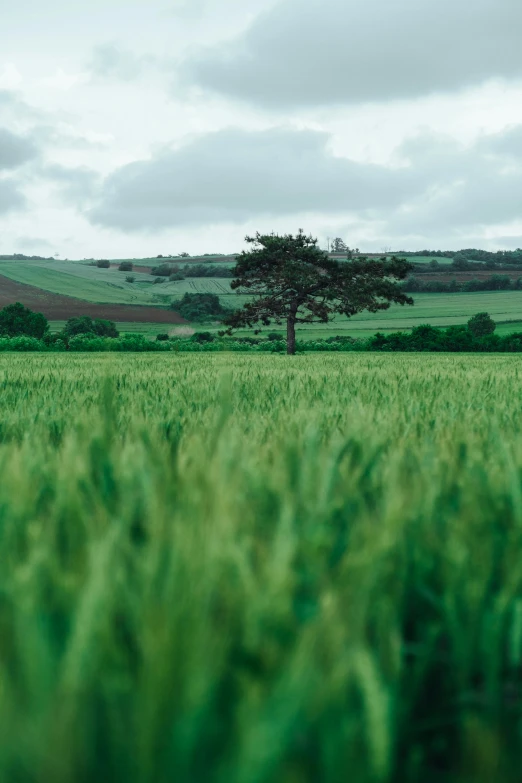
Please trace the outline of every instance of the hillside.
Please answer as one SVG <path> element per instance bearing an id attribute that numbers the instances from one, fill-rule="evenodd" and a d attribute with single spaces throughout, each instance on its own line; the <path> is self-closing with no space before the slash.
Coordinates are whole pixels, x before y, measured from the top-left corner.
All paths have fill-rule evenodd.
<path id="1" fill-rule="evenodd" d="M 92 317 L 113 320 L 119 322 L 128 322 L 168 324 L 181 324 L 186 322 L 178 314 L 170 309 L 116 304 L 94 304 L 81 299 L 50 293 L 34 286 L 16 282 L 0 275 L 0 309 L 7 305 L 18 301 L 35 311 L 43 313 L 49 321 L 64 321 L 76 316 L 87 315 Z"/>
<path id="2" fill-rule="evenodd" d="M 132 274 L 136 282 L 126 282 L 127 274 L 118 270 L 118 262 L 113 262 L 110 269 L 101 269 L 85 261 L 39 260 L 22 259 L 18 260 L 0 260 L 0 306 L 19 300 L 33 309 L 43 312 L 51 321 L 63 321 L 70 317 L 86 314 L 116 321 L 121 324 L 179 324 L 185 322 L 174 311 L 167 309 L 172 301 L 180 298 L 186 293 L 216 293 L 225 307 L 233 308 L 243 305 L 246 298 L 231 291 L 228 278 L 190 278 L 169 282 L 168 278 L 156 284 L 150 269 L 170 259 L 137 259 Z M 414 295 L 415 308 L 391 307 L 389 311 L 374 314 L 362 313 L 348 320 L 340 318 L 330 324 L 300 327 L 308 333 L 341 333 L 359 336 L 377 331 L 402 330 L 425 323 L 441 326 L 464 323 L 476 312 L 488 311 L 499 324 L 510 322 L 509 330 L 522 329 L 522 291 L 485 291 L 473 293 L 420 293 Z M 443 268 L 422 273 L 422 280 L 461 281 L 491 276 L 491 270 L 459 272 Z M 210 262 L 206 256 L 196 259 L 178 259 L 179 264 Z M 217 263 L 231 265 L 233 257 L 221 257 Z M 518 277 L 520 273 L 514 270 L 503 273 Z"/>

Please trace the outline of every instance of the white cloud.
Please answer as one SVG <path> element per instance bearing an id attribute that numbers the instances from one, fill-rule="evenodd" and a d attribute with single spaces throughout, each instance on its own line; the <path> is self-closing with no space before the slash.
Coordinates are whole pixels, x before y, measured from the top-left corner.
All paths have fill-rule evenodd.
<path id="1" fill-rule="evenodd" d="M 131 51 L 124 49 L 113 43 L 107 43 L 95 47 L 88 65 L 88 69 L 92 78 L 121 80 L 122 81 L 132 81 L 139 78 L 147 69 L 156 64 L 157 59 L 151 55 L 136 55 Z"/>
<path id="2" fill-rule="evenodd" d="M 20 86 L 23 80 L 22 75 L 13 63 L 6 63 L 0 73 L 0 89 L 5 90 L 13 90 Z"/>
<path id="3" fill-rule="evenodd" d="M 44 87 L 48 89 L 63 91 L 67 91 L 81 84 L 86 84 L 89 80 L 89 75 L 87 72 L 71 73 L 67 73 L 61 68 L 57 68 L 55 72 L 52 76 L 45 77 L 40 80 L 40 84 Z"/>

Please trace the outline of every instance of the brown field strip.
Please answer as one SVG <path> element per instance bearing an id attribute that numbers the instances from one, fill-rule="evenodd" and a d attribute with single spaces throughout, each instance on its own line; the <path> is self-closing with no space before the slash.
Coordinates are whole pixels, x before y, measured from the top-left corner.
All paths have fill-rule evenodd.
<path id="1" fill-rule="evenodd" d="M 33 286 L 17 282 L 0 275 L 0 309 L 15 302 L 20 302 L 34 311 L 41 312 L 50 320 L 66 320 L 70 318 L 84 315 L 121 322 L 153 323 L 170 324 L 181 324 L 186 322 L 180 315 L 171 310 L 147 306 L 116 304 L 97 304 L 59 294 L 48 292 Z"/>

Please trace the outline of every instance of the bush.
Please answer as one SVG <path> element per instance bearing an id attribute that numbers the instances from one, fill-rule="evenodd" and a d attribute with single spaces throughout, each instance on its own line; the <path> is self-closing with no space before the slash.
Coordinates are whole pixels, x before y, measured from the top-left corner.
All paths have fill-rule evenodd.
<path id="1" fill-rule="evenodd" d="M 14 337 L 24 335 L 40 339 L 48 332 L 49 326 L 48 322 L 43 314 L 33 312 L 18 301 L 0 311 L 0 336 Z"/>
<path id="2" fill-rule="evenodd" d="M 409 275 L 402 285 L 402 289 L 406 292 L 411 293 L 419 292 L 432 293 L 445 293 L 487 291 L 518 290 L 522 287 L 522 282 L 518 280 L 511 280 L 509 275 L 494 274 L 486 279 L 473 279 L 468 281 L 460 282 L 455 279 L 448 282 L 432 280 L 425 281 L 414 275 Z"/>
<path id="3" fill-rule="evenodd" d="M 43 341 L 34 337 L 22 335 L 20 336 L 8 338 L 4 337 L 0 337 L 0 351 L 5 352 L 11 351 L 22 352 L 41 352 L 47 350 L 47 347 Z"/>
<path id="4" fill-rule="evenodd" d="M 469 263 L 467 258 L 465 254 L 461 252 L 455 254 L 452 264 L 454 268 L 461 270 L 467 269 Z"/>
<path id="5" fill-rule="evenodd" d="M 207 264 L 185 264 L 183 268 L 183 273 L 186 278 L 232 278 L 234 275 L 233 270 L 223 265 L 217 264 L 214 265 L 206 263 Z"/>
<path id="6" fill-rule="evenodd" d="M 151 269 L 151 275 L 162 277 L 169 277 L 172 271 L 171 265 L 164 263 Z"/>
<path id="7" fill-rule="evenodd" d="M 82 316 L 70 319 L 66 323 L 63 332 L 64 336 L 70 338 L 79 335 L 91 335 L 101 337 L 106 337 L 117 338 L 119 333 L 114 322 L 100 319 L 93 319 L 88 316 Z"/>
<path id="8" fill-rule="evenodd" d="M 271 332 L 267 335 L 267 339 L 270 341 L 279 341 L 283 340 L 283 336 L 280 334 L 275 332 Z"/>
<path id="9" fill-rule="evenodd" d="M 189 321 L 202 322 L 222 318 L 229 313 L 228 308 L 224 308 L 221 304 L 218 295 L 209 293 L 198 294 L 185 293 L 181 301 L 172 301 L 170 308 L 176 311 L 185 319 Z"/>
<path id="10" fill-rule="evenodd" d="M 105 259 L 104 259 L 96 261 L 96 265 L 97 267 L 106 269 L 110 268 L 110 261 Z"/>
<path id="11" fill-rule="evenodd" d="M 475 338 L 486 336 L 493 333 L 496 328 L 496 324 L 486 311 L 475 315 L 470 319 L 468 321 L 468 328 Z"/>
<path id="12" fill-rule="evenodd" d="M 367 341 L 365 345 L 365 350 L 390 351 L 455 352 L 474 352 L 519 351 L 522 347 L 522 340 L 518 340 L 516 335 L 511 335 L 501 338 L 493 334 L 495 323 L 485 312 L 476 316 L 467 323 L 478 325 L 478 330 L 474 333 L 473 329 L 463 325 L 451 326 L 446 329 L 438 329 L 430 325 L 424 325 L 413 328 L 410 334 L 401 332 L 389 335 L 378 333 Z"/>
<path id="13" fill-rule="evenodd" d="M 165 278 L 163 277 L 156 277 L 154 281 L 154 284 L 161 284 L 166 282 Z"/>
<path id="14" fill-rule="evenodd" d="M 120 272 L 121 271 L 129 272 L 133 270 L 133 262 L 129 261 L 124 261 L 122 262 L 121 262 L 118 268 Z"/>
<path id="15" fill-rule="evenodd" d="M 178 271 L 179 272 L 175 272 L 169 276 L 169 281 L 172 282 L 182 281 L 186 278 L 182 272 Z"/>
<path id="16" fill-rule="evenodd" d="M 69 350 L 73 351 L 90 352 L 102 352 L 108 350 L 107 341 L 104 337 L 98 337 L 93 334 L 78 334 L 71 338 L 68 343 Z"/>
<path id="17" fill-rule="evenodd" d="M 137 278 L 133 275 L 127 275 L 125 279 L 127 283 L 134 283 L 136 279 Z"/>
<path id="18" fill-rule="evenodd" d="M 158 334 L 156 338 L 157 341 L 164 342 L 169 340 L 169 335 L 166 333 L 160 333 L 162 334 Z"/>
<path id="19" fill-rule="evenodd" d="M 198 332 L 193 335 L 190 339 L 194 342 L 203 343 L 209 343 L 214 341 L 215 337 L 211 332 L 205 331 L 201 331 L 203 332 Z"/>

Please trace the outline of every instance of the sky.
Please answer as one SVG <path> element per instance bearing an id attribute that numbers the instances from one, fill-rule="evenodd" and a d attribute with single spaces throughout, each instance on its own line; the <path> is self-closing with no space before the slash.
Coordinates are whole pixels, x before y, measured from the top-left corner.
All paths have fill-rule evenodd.
<path id="1" fill-rule="evenodd" d="M 520 54 L 522 3 L 517 0 L 268 0 L 21 0 L 0 9 L 0 254 L 15 252 L 67 258 L 133 258 L 182 253 L 235 253 L 244 247 L 244 236 L 259 232 L 295 233 L 300 227 L 317 237 L 325 248 L 329 237 L 342 237 L 349 246 L 366 251 L 464 248 L 513 249 L 522 246 L 522 58 Z"/>

